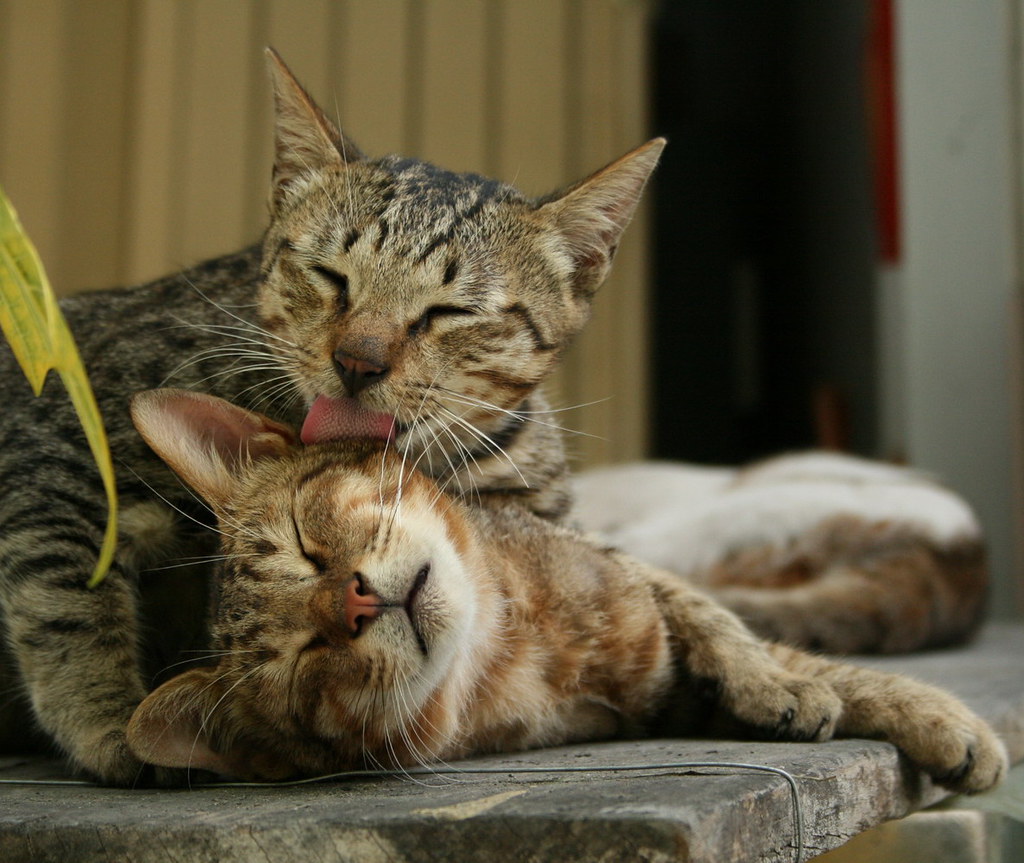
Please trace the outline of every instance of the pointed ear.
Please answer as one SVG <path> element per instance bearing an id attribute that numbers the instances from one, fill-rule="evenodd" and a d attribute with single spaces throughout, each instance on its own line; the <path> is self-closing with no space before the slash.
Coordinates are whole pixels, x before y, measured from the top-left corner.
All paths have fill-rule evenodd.
<path id="1" fill-rule="evenodd" d="M 578 296 L 590 298 L 607 276 L 622 233 L 632 218 L 644 187 L 656 164 L 666 141 L 662 138 L 655 138 L 623 156 L 589 177 L 542 202 L 539 212 L 548 218 L 552 226 L 567 242 L 575 269 L 573 278 Z"/>
<path id="2" fill-rule="evenodd" d="M 359 149 L 335 127 L 298 82 L 273 48 L 268 47 L 266 51 L 267 63 L 271 78 L 275 105 L 275 158 L 272 181 L 271 206 L 275 208 L 282 202 L 289 188 L 297 178 L 313 171 L 343 167 L 347 164 L 365 158 Z"/>
<path id="3" fill-rule="evenodd" d="M 131 399 L 131 415 L 138 431 L 154 451 L 185 481 L 212 505 L 222 505 L 234 491 L 239 477 L 253 459 L 283 456 L 296 442 L 294 432 L 289 428 L 257 413 L 245 410 L 216 397 L 184 390 L 167 388 L 138 393 Z"/>
<path id="4" fill-rule="evenodd" d="M 228 760 L 214 749 L 207 720 L 222 698 L 216 669 L 201 668 L 189 671 L 168 681 L 144 698 L 131 717 L 127 729 L 127 742 L 132 753 L 142 761 L 159 766 L 204 769 L 224 775 L 232 775 Z"/>

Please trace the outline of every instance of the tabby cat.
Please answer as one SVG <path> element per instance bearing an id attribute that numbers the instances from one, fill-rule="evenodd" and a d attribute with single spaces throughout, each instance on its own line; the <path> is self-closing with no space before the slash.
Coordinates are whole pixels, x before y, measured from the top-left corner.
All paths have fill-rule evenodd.
<path id="1" fill-rule="evenodd" d="M 36 727 L 78 767 L 106 783 L 132 783 L 141 765 L 125 744 L 125 727 L 158 672 L 180 659 L 180 650 L 204 647 L 205 557 L 217 551 L 208 513 L 149 451 L 127 418 L 128 394 L 164 384 L 206 391 L 264 411 L 301 431 L 306 442 L 349 436 L 382 438 L 446 492 L 493 506 L 512 505 L 553 522 L 567 517 L 570 493 L 560 433 L 552 424 L 527 419 L 548 409 L 538 388 L 582 324 L 664 143 L 656 139 L 564 191 L 533 201 L 503 183 L 393 156 L 369 160 L 328 121 L 275 55 L 269 55 L 277 119 L 269 224 L 263 243 L 141 287 L 80 295 L 62 303 L 92 379 L 115 455 L 122 508 L 120 551 L 106 580 L 95 591 L 86 588 L 106 522 L 105 497 L 86 443 L 59 383 L 52 381 L 35 400 L 5 346 L 0 347 L 0 472 L 0 625 L 6 650 L 0 666 L 0 747 L 24 748 L 27 727 Z"/>
<path id="2" fill-rule="evenodd" d="M 280 779 L 374 765 L 396 767 L 481 753 L 649 732 L 690 735 L 724 727 L 789 740 L 827 740 L 835 734 L 888 738 L 939 782 L 953 789 L 978 792 L 996 783 L 1007 767 L 1004 748 L 989 728 L 954 698 L 929 686 L 759 642 L 731 615 L 680 580 L 545 520 L 499 495 L 482 506 L 467 506 L 415 471 L 389 445 L 364 441 L 298 446 L 288 427 L 208 396 L 177 390 L 156 390 L 135 396 L 132 413 L 144 438 L 214 508 L 223 534 L 224 568 L 213 634 L 218 663 L 177 676 L 146 697 L 128 725 L 128 743 L 141 759 L 168 767 L 196 767 L 248 779 Z"/>

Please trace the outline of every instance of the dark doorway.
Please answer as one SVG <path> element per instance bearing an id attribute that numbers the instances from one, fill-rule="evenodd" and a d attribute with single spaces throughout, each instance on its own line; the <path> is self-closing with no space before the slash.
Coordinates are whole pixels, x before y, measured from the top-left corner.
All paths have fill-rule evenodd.
<path id="1" fill-rule="evenodd" d="M 652 310 L 653 362 L 652 449 L 654 456 L 706 463 L 735 463 L 775 452 L 837 442 L 854 451 L 872 455 L 876 445 L 875 302 L 876 254 L 866 77 L 868 0 L 771 0 L 664 0 L 655 17 L 653 33 L 653 128 L 670 139 L 654 188 L 655 223 Z"/>

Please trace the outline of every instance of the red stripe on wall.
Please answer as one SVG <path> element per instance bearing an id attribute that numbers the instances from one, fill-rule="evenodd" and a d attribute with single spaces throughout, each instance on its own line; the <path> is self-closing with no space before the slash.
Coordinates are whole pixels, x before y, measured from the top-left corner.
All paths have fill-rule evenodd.
<path id="1" fill-rule="evenodd" d="M 873 159 L 874 190 L 877 216 L 876 220 L 880 259 L 888 263 L 898 262 L 900 255 L 899 160 L 897 134 L 897 109 L 895 91 L 895 65 L 894 0 L 871 0 L 869 34 L 867 50 L 867 102 Z"/>

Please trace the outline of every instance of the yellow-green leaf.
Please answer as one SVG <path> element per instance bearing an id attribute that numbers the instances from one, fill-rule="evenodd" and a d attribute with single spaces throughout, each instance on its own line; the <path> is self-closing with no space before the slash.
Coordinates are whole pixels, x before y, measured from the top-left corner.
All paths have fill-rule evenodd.
<path id="1" fill-rule="evenodd" d="M 59 373 L 81 422 L 104 483 L 108 502 L 108 520 L 100 555 L 90 580 L 90 586 L 96 586 L 107 573 L 116 549 L 117 531 L 117 500 L 115 476 L 103 421 L 76 345 L 47 279 L 36 252 L 7 197 L 0 188 L 0 326 L 37 397 L 51 368 Z"/>

